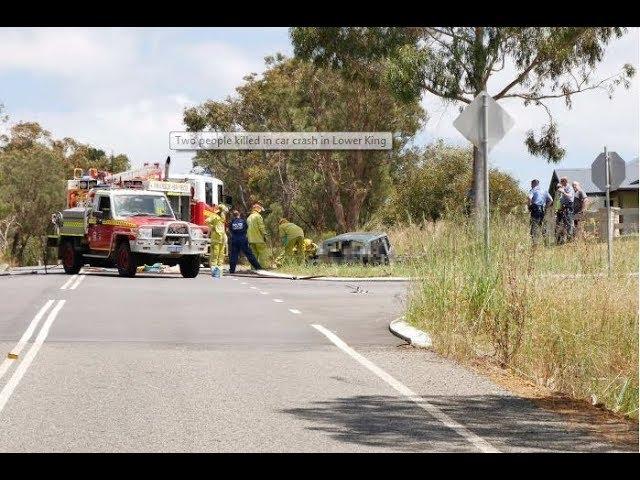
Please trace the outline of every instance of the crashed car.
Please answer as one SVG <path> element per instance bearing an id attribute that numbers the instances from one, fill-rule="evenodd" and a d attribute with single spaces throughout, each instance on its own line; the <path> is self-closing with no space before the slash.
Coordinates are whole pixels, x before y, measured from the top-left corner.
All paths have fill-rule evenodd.
<path id="1" fill-rule="evenodd" d="M 333 237 L 323 241 L 321 246 L 318 250 L 317 257 L 318 261 L 324 263 L 360 263 L 366 265 L 372 265 L 389 264 L 393 257 L 393 253 L 391 247 L 390 242 L 386 233 L 356 232 L 350 232 Z"/>

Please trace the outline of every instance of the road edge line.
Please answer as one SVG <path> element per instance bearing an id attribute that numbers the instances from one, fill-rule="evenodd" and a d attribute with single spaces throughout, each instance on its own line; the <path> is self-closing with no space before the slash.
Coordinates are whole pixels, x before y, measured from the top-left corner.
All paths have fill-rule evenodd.
<path id="1" fill-rule="evenodd" d="M 383 380 L 390 386 L 426 411 L 433 417 L 462 437 L 484 453 L 499 453 L 499 450 L 486 440 L 474 433 L 464 426 L 454 420 L 439 408 L 423 398 L 382 369 L 353 349 L 335 334 L 319 324 L 311 324 L 311 326 L 328 338 L 331 342 L 341 350 L 346 353 L 363 366 Z"/>
<path id="2" fill-rule="evenodd" d="M 77 274 L 73 274 L 60 288 L 62 290 L 66 290 L 73 281 L 75 281 L 78 276 Z"/>
<path id="3" fill-rule="evenodd" d="M 39 331 L 33 344 L 26 354 L 24 358 L 18 365 L 13 374 L 0 392 L 0 414 L 17 386 L 31 364 L 48 335 L 51 326 L 55 320 L 59 312 L 65 304 L 66 300 L 58 300 L 58 302 L 49 313 L 46 320 Z"/>
<path id="4" fill-rule="evenodd" d="M 76 280 L 74 284 L 69 287 L 70 290 L 75 290 L 84 279 L 86 276 L 86 274 L 80 274 Z"/>
<path id="5" fill-rule="evenodd" d="M 39 323 L 42 318 L 56 300 L 49 299 L 40 309 L 33 318 L 25 331 L 14 347 L 9 352 L 7 358 L 5 358 L 0 366 L 0 380 L 11 366 L 15 360 L 17 360 L 20 353 L 33 334 Z"/>

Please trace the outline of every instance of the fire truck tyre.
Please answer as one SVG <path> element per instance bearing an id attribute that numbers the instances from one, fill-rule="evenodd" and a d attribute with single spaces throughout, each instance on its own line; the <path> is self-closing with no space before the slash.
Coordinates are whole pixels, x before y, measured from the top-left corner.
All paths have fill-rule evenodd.
<path id="1" fill-rule="evenodd" d="M 77 274 L 82 267 L 82 255 L 76 251 L 74 247 L 73 242 L 67 240 L 62 247 L 62 260 L 63 266 L 65 273 L 70 274 Z"/>
<path id="2" fill-rule="evenodd" d="M 119 244 L 116 255 L 116 265 L 120 276 L 129 277 L 134 277 L 137 270 L 137 266 L 134 255 L 131 251 L 128 241 L 124 241 Z"/>
<path id="3" fill-rule="evenodd" d="M 198 275 L 200 267 L 200 255 L 190 255 L 182 258 L 179 263 L 180 272 L 184 278 L 194 278 Z"/>

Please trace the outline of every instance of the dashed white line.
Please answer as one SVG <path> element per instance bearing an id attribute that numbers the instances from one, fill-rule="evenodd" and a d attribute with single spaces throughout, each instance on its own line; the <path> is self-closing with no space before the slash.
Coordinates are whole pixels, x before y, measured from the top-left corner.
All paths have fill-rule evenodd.
<path id="1" fill-rule="evenodd" d="M 76 289 L 78 286 L 86 276 L 87 275 L 81 274 L 83 275 L 79 275 L 78 279 L 76 281 L 70 288 L 72 290 Z"/>
<path id="2" fill-rule="evenodd" d="M 36 314 L 23 334 L 18 342 L 8 354 L 15 356 L 15 358 L 5 358 L 3 362 L 0 365 L 0 377 L 1 379 L 6 372 L 19 355 L 26 344 L 30 339 L 34 331 L 37 327 L 41 319 L 49 308 L 54 302 L 54 300 L 48 300 L 45 304 Z"/>
<path id="3" fill-rule="evenodd" d="M 246 285 L 249 283 L 245 282 L 241 282 L 242 285 Z"/>
<path id="4" fill-rule="evenodd" d="M 39 332 L 33 344 L 26 354 L 24 358 L 18 365 L 12 376 L 0 392 L 0 414 L 8 400 L 27 370 L 44 342 L 55 319 L 62 307 L 64 306 L 65 300 L 60 300 L 50 312 L 47 318 Z"/>
<path id="5" fill-rule="evenodd" d="M 485 440 L 454 420 L 436 406 L 427 401 L 369 360 L 364 357 L 350 347 L 336 335 L 322 326 L 317 324 L 310 325 L 323 334 L 335 345 L 384 381 L 401 394 L 405 396 L 449 428 L 453 430 L 472 444 L 481 451 L 487 453 L 497 453 L 500 451 Z"/>
<path id="6" fill-rule="evenodd" d="M 296 309 L 289 309 L 290 312 L 294 314 L 301 314 L 301 311 Z"/>
<path id="7" fill-rule="evenodd" d="M 71 283 L 73 283 L 73 281 L 77 279 L 78 275 L 73 275 L 59 288 L 62 290 L 66 290 Z"/>
<path id="8" fill-rule="evenodd" d="M 285 301 L 281 299 L 273 299 L 274 302 L 278 303 L 282 303 Z"/>
<path id="9" fill-rule="evenodd" d="M 264 291 L 260 291 L 260 294 L 264 295 L 268 295 L 268 292 Z"/>
<path id="10" fill-rule="evenodd" d="M 257 287 L 255 286 L 251 286 L 250 289 L 257 289 Z"/>

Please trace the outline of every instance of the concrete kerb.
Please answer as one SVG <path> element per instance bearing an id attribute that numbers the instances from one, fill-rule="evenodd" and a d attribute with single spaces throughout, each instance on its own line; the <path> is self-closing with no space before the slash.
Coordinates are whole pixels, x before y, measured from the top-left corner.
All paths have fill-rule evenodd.
<path id="1" fill-rule="evenodd" d="M 389 323 L 389 331 L 394 335 L 400 338 L 415 347 L 428 349 L 432 347 L 432 341 L 429 335 L 425 332 L 414 327 L 406 322 L 402 316 Z"/>
<path id="2" fill-rule="evenodd" d="M 37 274 L 44 274 L 49 273 L 52 271 L 58 273 L 62 267 L 61 265 L 47 265 L 45 270 L 45 266 L 33 266 L 17 267 L 7 268 L 3 270 L 0 270 L 0 276 L 28 275 Z"/>

